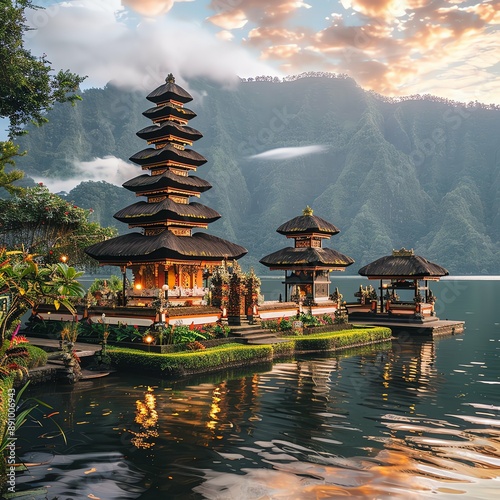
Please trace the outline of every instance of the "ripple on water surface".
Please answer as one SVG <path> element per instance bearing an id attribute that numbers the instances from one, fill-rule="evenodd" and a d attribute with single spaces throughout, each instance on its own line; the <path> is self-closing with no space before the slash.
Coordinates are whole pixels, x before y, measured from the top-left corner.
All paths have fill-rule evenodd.
<path id="1" fill-rule="evenodd" d="M 390 350 L 369 352 L 360 355 L 301 358 L 296 361 L 277 364 L 270 371 L 206 378 L 199 382 L 171 382 L 126 375 L 57 393 L 48 402 L 68 418 L 64 421 L 70 447 L 54 446 L 52 455 L 25 448 L 21 458 L 32 465 L 18 479 L 27 486 L 47 486 L 50 498 L 150 499 L 277 500 L 331 498 L 442 498 L 495 499 L 500 485 L 500 404 L 495 386 L 500 380 L 496 361 L 457 350 L 454 339 L 453 356 L 444 355 L 445 366 L 437 364 L 434 343 L 399 344 Z M 32 442 L 50 443 L 48 433 L 39 429 L 32 434 Z"/>

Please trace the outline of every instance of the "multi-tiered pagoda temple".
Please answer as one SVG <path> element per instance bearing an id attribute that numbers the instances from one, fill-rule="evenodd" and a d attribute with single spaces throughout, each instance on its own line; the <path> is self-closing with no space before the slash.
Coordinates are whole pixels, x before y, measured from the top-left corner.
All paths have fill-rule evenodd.
<path id="1" fill-rule="evenodd" d="M 118 220 L 127 223 L 131 229 L 142 229 L 87 247 L 86 252 L 101 264 L 119 266 L 125 275 L 127 268 L 133 272 L 135 290 L 154 290 L 168 285 L 171 297 L 202 297 L 204 293 L 203 286 L 203 277 L 208 275 L 213 267 L 221 264 L 223 260 L 240 258 L 248 252 L 241 246 L 197 230 L 207 228 L 208 224 L 220 218 L 220 214 L 207 206 L 191 201 L 212 187 L 208 182 L 192 174 L 207 161 L 203 156 L 188 147 L 203 136 L 199 131 L 186 124 L 197 115 L 183 106 L 192 100 L 191 95 L 176 84 L 174 78 L 170 73 L 165 82 L 146 97 L 157 106 L 142 113 L 154 123 L 136 134 L 147 142 L 149 147 L 133 155 L 130 160 L 149 172 L 123 183 L 123 187 L 146 199 L 122 209 L 113 216 Z"/>
<path id="2" fill-rule="evenodd" d="M 305 208 L 302 215 L 294 218 L 278 227 L 277 232 L 289 238 L 294 239 L 294 247 L 287 247 L 261 258 L 260 262 L 271 270 L 285 270 L 285 301 L 288 301 L 289 289 L 291 293 L 290 298 L 300 301 L 307 299 L 315 302 L 329 299 L 330 271 L 342 271 L 354 262 L 353 259 L 335 250 L 322 247 L 322 241 L 340 232 L 336 226 L 315 215 L 310 207 Z"/>

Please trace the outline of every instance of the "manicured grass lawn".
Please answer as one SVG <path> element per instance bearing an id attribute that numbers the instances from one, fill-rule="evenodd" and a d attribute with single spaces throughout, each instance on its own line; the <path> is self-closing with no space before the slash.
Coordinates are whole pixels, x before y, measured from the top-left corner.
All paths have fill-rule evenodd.
<path id="1" fill-rule="evenodd" d="M 323 351 L 329 351 L 390 340 L 392 336 L 391 329 L 380 327 L 368 327 L 342 331 L 304 336 L 293 336 L 287 337 L 285 342 L 262 345 L 247 345 L 232 343 L 207 349 L 164 354 L 145 352 L 132 349 L 116 347 L 108 347 L 107 352 L 113 365 L 120 369 L 130 369 L 170 376 L 177 376 L 210 371 L 268 361 L 285 356 L 292 356 L 296 353 Z"/>

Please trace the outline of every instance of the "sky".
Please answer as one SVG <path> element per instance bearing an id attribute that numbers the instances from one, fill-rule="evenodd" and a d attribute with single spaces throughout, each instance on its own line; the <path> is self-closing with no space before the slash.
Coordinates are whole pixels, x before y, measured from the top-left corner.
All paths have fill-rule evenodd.
<path id="1" fill-rule="evenodd" d="M 46 53 L 54 68 L 71 70 L 87 76 L 85 87 L 102 87 L 109 81 L 147 93 L 163 82 L 166 74 L 173 72 L 179 83 L 188 85 L 189 77 L 208 76 L 226 86 L 234 85 L 238 77 L 262 75 L 283 76 L 310 71 L 325 71 L 350 75 L 362 87 L 389 96 L 429 94 L 463 102 L 474 101 L 500 104 L 500 1 L 440 0 L 107 0 L 34 0 L 45 9 L 31 12 L 28 20 L 35 29 L 27 33 L 26 42 L 34 54 Z"/>
<path id="2" fill-rule="evenodd" d="M 103 87 L 109 82 L 147 94 L 163 82 L 168 73 L 173 73 L 177 82 L 193 94 L 194 99 L 201 97 L 189 87 L 190 77 L 208 77 L 229 89 L 238 83 L 238 79 L 266 75 L 282 77 L 309 71 L 348 74 L 363 88 L 393 97 L 421 94 L 429 94 L 461 102 L 477 101 L 487 104 L 500 104 L 500 0 L 480 2 L 468 0 L 65 0 L 33 0 L 44 9 L 28 11 L 28 20 L 33 29 L 26 33 L 25 42 L 34 55 L 46 54 L 54 69 L 67 69 L 87 77 L 82 88 Z M 110 155 L 85 162 L 75 158 L 76 177 L 65 181 L 40 178 L 52 191 L 69 190 L 84 180 L 103 180 L 119 185 L 133 175 L 134 166 Z M 305 155 L 324 153 L 324 145 L 313 144 L 294 148 L 282 148 L 258 153 L 252 160 L 272 162 Z"/>

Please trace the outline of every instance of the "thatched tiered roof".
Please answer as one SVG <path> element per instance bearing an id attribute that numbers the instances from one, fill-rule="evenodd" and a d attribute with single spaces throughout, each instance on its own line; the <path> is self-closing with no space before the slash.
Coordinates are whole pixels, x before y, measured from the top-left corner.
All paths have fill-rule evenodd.
<path id="1" fill-rule="evenodd" d="M 354 260 L 347 256 L 335 250 L 327 248 L 297 248 L 287 247 L 268 255 L 260 260 L 260 263 L 268 267 L 272 270 L 301 268 L 302 269 L 316 269 L 320 268 L 333 269 L 342 269 L 352 264 Z"/>
<path id="2" fill-rule="evenodd" d="M 135 134 L 140 138 L 152 142 L 158 142 L 160 139 L 171 136 L 191 142 L 191 143 L 201 138 L 202 136 L 201 132 L 191 127 L 182 125 L 169 120 L 149 126 L 142 129 Z"/>
<path id="3" fill-rule="evenodd" d="M 146 99 L 157 104 L 165 103 L 172 100 L 175 103 L 180 103 L 184 104 L 193 100 L 192 96 L 184 89 L 176 84 L 175 83 L 175 79 L 172 74 L 169 74 L 166 79 L 165 83 L 157 88 L 148 95 Z"/>
<path id="4" fill-rule="evenodd" d="M 218 212 L 206 206 L 199 203 L 188 203 L 190 204 L 177 203 L 167 198 L 157 203 L 149 203 L 142 201 L 129 206 L 117 212 L 114 216 L 117 220 L 131 224 L 137 225 L 144 224 L 149 225 L 154 222 L 159 222 L 167 220 L 174 220 L 188 222 L 193 222 L 200 221 L 204 224 L 216 221 L 221 217 Z"/>
<path id="5" fill-rule="evenodd" d="M 147 110 L 142 113 L 146 118 L 150 119 L 154 122 L 160 122 L 164 120 L 178 119 L 186 122 L 193 118 L 197 116 L 196 113 L 189 109 L 168 102 L 160 106 L 156 106 Z"/>
<path id="6" fill-rule="evenodd" d="M 170 171 L 166 171 L 159 175 L 154 175 L 144 174 L 125 182 L 122 186 L 130 191 L 135 192 L 143 192 L 158 191 L 170 187 L 179 189 L 183 189 L 200 193 L 204 192 L 212 187 L 210 183 L 196 176 L 184 176 L 176 174 Z"/>
<path id="7" fill-rule="evenodd" d="M 200 166 L 207 162 L 205 157 L 191 149 L 186 149 L 180 150 L 169 143 L 160 149 L 148 148 L 144 149 L 133 155 L 129 159 L 133 162 L 141 166 L 146 167 L 160 166 L 168 162 L 172 162 L 172 164 L 177 164 L 195 167 Z"/>
<path id="8" fill-rule="evenodd" d="M 197 262 L 201 261 L 216 262 L 224 258 L 239 259 L 248 251 L 243 247 L 220 238 L 200 232 L 194 233 L 191 237 L 177 236 L 167 230 L 157 235 L 148 236 L 137 233 L 131 233 L 120 236 L 86 248 L 86 252 L 102 264 L 118 265 L 162 261 L 190 261 Z"/>
<path id="9" fill-rule="evenodd" d="M 382 279 L 402 278 L 415 279 L 417 278 L 426 279 L 440 278 L 449 274 L 448 270 L 437 264 L 433 263 L 422 257 L 414 254 L 413 250 L 407 250 L 403 248 L 400 250 L 394 250 L 391 255 L 382 257 L 363 267 L 357 272 L 361 275 L 373 279 L 377 278 Z"/>
<path id="10" fill-rule="evenodd" d="M 338 228 L 332 224 L 317 216 L 313 215 L 312 210 L 308 207 L 304 210 L 304 214 L 296 217 L 280 225 L 276 231 L 281 234 L 292 237 L 303 234 L 306 235 L 314 234 L 331 236 L 340 232 Z"/>

